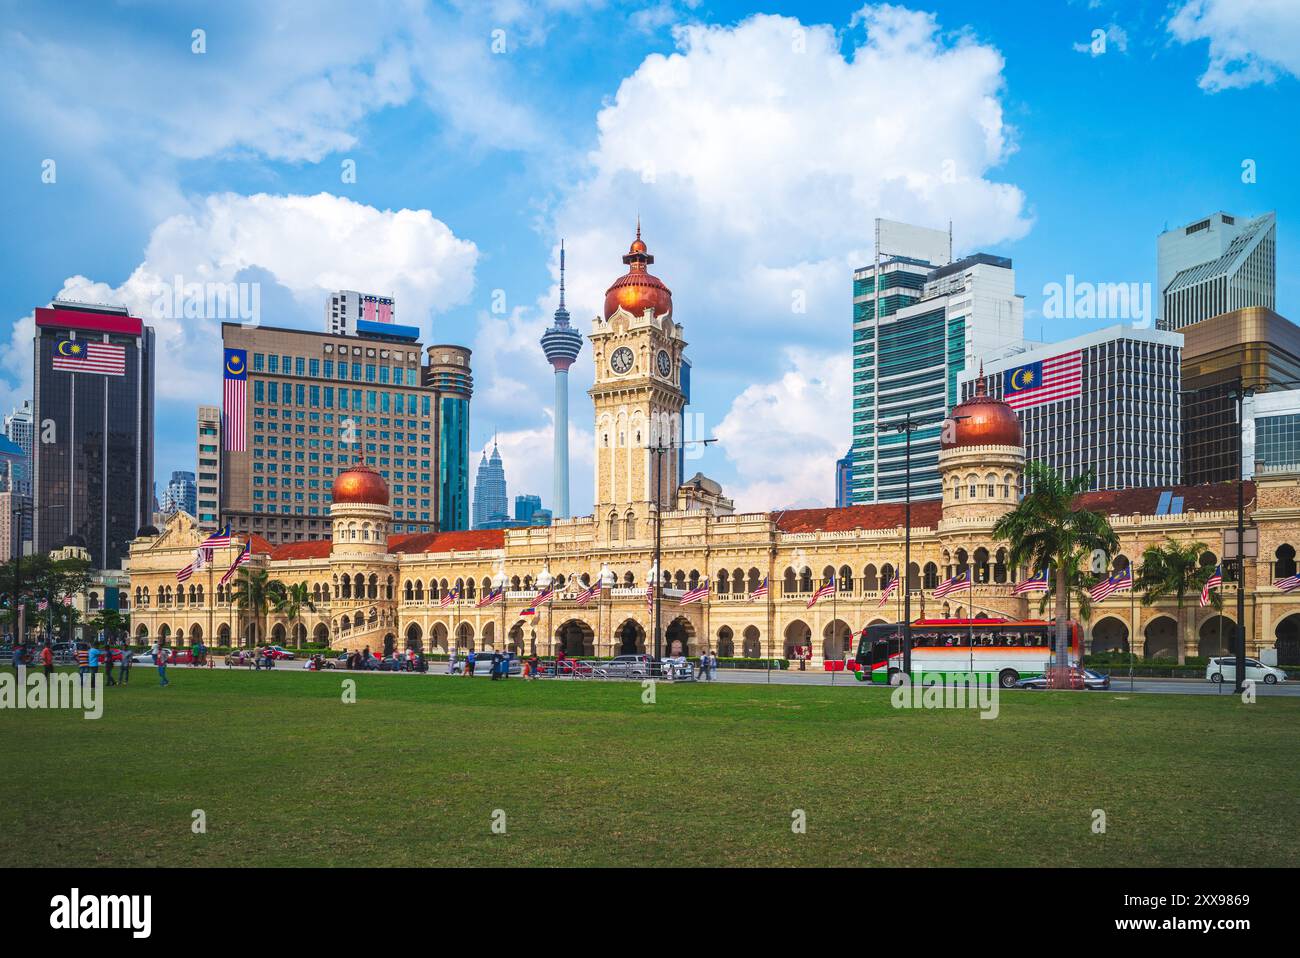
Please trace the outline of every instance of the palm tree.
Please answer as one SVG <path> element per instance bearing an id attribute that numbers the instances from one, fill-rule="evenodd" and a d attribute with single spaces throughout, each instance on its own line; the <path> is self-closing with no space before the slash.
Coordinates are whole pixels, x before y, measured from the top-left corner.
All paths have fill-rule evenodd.
<path id="1" fill-rule="evenodd" d="M 239 575 L 230 593 L 230 601 L 234 602 L 238 608 L 251 614 L 258 628 L 258 640 L 266 640 L 265 621 L 269 610 L 279 602 L 285 591 L 285 585 L 278 579 L 270 579 L 267 569 L 251 569 L 246 566 L 240 569 Z"/>
<path id="2" fill-rule="evenodd" d="M 1076 507 L 1076 498 L 1091 487 L 1091 473 L 1067 479 L 1054 469 L 1039 461 L 1030 461 L 1025 469 L 1026 484 L 1031 490 L 1014 509 L 1000 517 L 994 527 L 992 535 L 1009 543 L 1011 565 L 1026 566 L 1035 571 L 1050 567 L 1055 573 L 1051 592 L 1058 597 L 1068 596 L 1073 588 L 1079 596 L 1081 610 L 1086 608 L 1086 594 L 1081 592 L 1078 573 L 1098 549 L 1109 557 L 1119 550 L 1118 538 L 1107 519 L 1099 513 Z M 1056 630 L 1055 659 L 1062 668 L 1068 660 L 1067 602 L 1058 599 L 1055 604 Z"/>
<path id="3" fill-rule="evenodd" d="M 1163 598 L 1173 597 L 1176 601 L 1178 629 L 1177 654 L 1179 664 L 1184 664 L 1186 657 L 1186 639 L 1183 609 L 1187 594 L 1200 592 L 1215 569 L 1201 561 L 1208 547 L 1200 541 L 1183 545 L 1169 537 L 1166 545 L 1153 545 L 1144 550 L 1137 586 L 1141 591 L 1143 604 L 1149 606 Z M 1210 602 L 1217 611 L 1222 609 L 1222 599 L 1218 592 L 1210 592 Z"/>
<path id="4" fill-rule="evenodd" d="M 310 591 L 306 583 L 299 582 L 286 587 L 274 604 L 274 611 L 284 617 L 288 623 L 290 632 L 295 636 L 295 644 L 297 648 L 301 648 L 302 642 L 297 636 L 295 625 L 304 609 L 311 612 L 315 612 L 316 608 L 312 600 Z"/>

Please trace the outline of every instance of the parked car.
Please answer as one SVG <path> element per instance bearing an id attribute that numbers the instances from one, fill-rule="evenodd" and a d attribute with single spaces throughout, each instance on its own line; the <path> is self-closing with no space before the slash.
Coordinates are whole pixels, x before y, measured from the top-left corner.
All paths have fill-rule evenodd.
<path id="1" fill-rule="evenodd" d="M 1075 689 L 1082 688 L 1086 690 L 1105 690 L 1110 688 L 1110 676 L 1087 669 L 1070 668 L 1069 673 L 1070 687 Z M 1015 683 L 1015 688 L 1028 689 L 1046 689 L 1048 685 L 1048 678 L 1044 675 L 1022 679 Z"/>
<path id="2" fill-rule="evenodd" d="M 1266 665 L 1255 659 L 1246 657 L 1245 679 L 1249 680 L 1260 681 L 1266 684 L 1274 684 L 1287 680 L 1286 671 Z M 1236 683 L 1236 656 L 1222 656 L 1209 659 L 1206 670 L 1206 679 L 1214 683 L 1225 681 Z"/>
<path id="3" fill-rule="evenodd" d="M 607 661 L 598 663 L 594 666 L 595 674 L 602 677 L 639 679 L 653 676 L 659 674 L 659 670 L 655 666 L 653 657 L 645 654 L 628 654 L 618 656 Z"/>
<path id="4" fill-rule="evenodd" d="M 565 677 L 570 676 L 589 677 L 594 674 L 594 665 L 589 661 L 566 658 L 558 661 L 558 666 L 555 660 L 540 663 L 539 670 L 541 675 L 555 677 Z M 480 671 L 476 665 L 475 675 Z"/>
<path id="5" fill-rule="evenodd" d="M 193 655 L 190 649 L 174 649 L 168 648 L 167 665 L 193 664 Z M 141 653 L 135 653 L 132 658 L 133 663 L 154 665 L 154 656 L 152 650 Z"/>
<path id="6" fill-rule="evenodd" d="M 492 655 L 491 650 L 477 652 L 474 675 L 491 675 Z M 509 664 L 509 674 L 518 675 L 522 673 L 522 660 L 517 655 L 512 655 Z"/>
<path id="7" fill-rule="evenodd" d="M 251 651 L 245 650 L 234 650 L 224 658 L 226 667 L 253 667 L 254 663 L 254 657 Z"/>
<path id="8" fill-rule="evenodd" d="M 273 659 L 278 660 L 294 660 L 296 656 L 294 652 L 278 645 L 271 645 L 262 648 L 259 654 L 265 657 L 268 655 Z"/>

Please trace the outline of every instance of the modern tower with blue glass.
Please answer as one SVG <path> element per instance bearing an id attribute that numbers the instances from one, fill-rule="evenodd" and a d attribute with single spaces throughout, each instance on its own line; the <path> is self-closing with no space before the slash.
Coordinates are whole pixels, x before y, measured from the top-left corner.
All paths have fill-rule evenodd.
<path id="1" fill-rule="evenodd" d="M 568 371 L 580 352 L 583 336 L 570 325 L 570 315 L 565 306 L 565 253 L 562 241 L 560 256 L 560 300 L 554 315 L 553 324 L 541 338 L 541 344 L 548 362 L 553 366 L 555 375 L 555 405 L 553 459 L 553 513 L 555 518 L 568 518 L 570 514 L 569 491 L 568 418 Z"/>

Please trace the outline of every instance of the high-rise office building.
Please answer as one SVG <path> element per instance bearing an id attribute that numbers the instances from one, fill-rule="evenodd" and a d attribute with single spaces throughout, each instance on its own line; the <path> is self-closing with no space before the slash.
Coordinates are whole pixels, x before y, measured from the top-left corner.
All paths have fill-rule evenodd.
<path id="1" fill-rule="evenodd" d="M 1276 308 L 1276 217 L 1272 212 L 1246 220 L 1220 211 L 1210 216 L 1159 235 L 1157 242 L 1157 280 L 1161 305 L 1159 328 L 1173 330 L 1225 313 L 1247 307 Z"/>
<path id="2" fill-rule="evenodd" d="M 56 301 L 48 308 L 37 308 L 34 359 L 34 422 L 51 424 L 48 441 L 36 442 L 33 473 L 35 551 L 46 552 L 70 543 L 86 548 L 96 569 L 118 568 L 138 530 L 151 522 L 154 433 L 154 332 L 123 308 Z"/>
<path id="3" fill-rule="evenodd" d="M 31 510 L 32 503 L 30 496 L 8 491 L 0 491 L 0 562 L 8 561 L 21 553 L 26 555 L 30 546 Z M 20 535 L 18 530 L 24 527 L 29 531 L 26 537 Z"/>
<path id="4" fill-rule="evenodd" d="M 582 335 L 570 325 L 570 315 L 565 306 L 565 250 L 562 242 L 560 253 L 560 284 L 559 303 L 555 311 L 552 326 L 542 335 L 541 342 L 547 361 L 553 367 L 555 380 L 555 395 L 553 433 L 553 499 L 555 511 L 562 518 L 569 517 L 568 388 L 568 371 L 579 354 L 583 340 Z"/>
<path id="5" fill-rule="evenodd" d="M 901 500 L 905 494 L 908 464 L 904 434 L 879 428 L 911 418 L 929 423 L 911 432 L 910 487 L 913 498 L 938 497 L 941 486 L 937 467 L 942 419 L 957 401 L 957 376 L 976 367 L 977 359 L 1023 341 L 1023 298 L 1015 293 L 1015 274 L 1010 259 L 979 253 L 948 263 L 949 233 L 877 221 L 877 262 L 854 273 L 854 362 L 852 500 L 854 504 Z"/>
<path id="6" fill-rule="evenodd" d="M 348 290 L 339 290 L 329 295 L 325 307 L 325 331 L 332 334 L 352 336 L 374 331 L 374 325 L 395 325 L 395 305 L 394 298 Z M 401 327 L 408 333 L 414 330 L 415 338 L 419 338 L 418 330 L 413 327 Z"/>
<path id="7" fill-rule="evenodd" d="M 22 449 L 22 461 L 16 464 L 9 472 L 9 484 L 7 488 L 19 493 L 30 496 L 32 491 L 32 458 L 34 438 L 34 420 L 31 400 L 24 400 L 22 406 L 4 417 L 3 430 L 5 437 Z"/>
<path id="8" fill-rule="evenodd" d="M 470 362 L 471 349 L 452 345 L 433 345 L 427 348 L 428 363 L 425 369 L 425 385 L 433 391 L 434 433 L 438 459 L 437 517 L 440 531 L 464 530 L 469 528 L 469 491 L 470 451 L 469 446 L 470 406 L 473 390 L 473 380 Z"/>
<path id="9" fill-rule="evenodd" d="M 852 448 L 836 462 L 835 499 L 835 508 L 841 508 L 851 504 L 852 488 Z"/>
<path id="10" fill-rule="evenodd" d="M 535 495 L 517 495 L 515 498 L 514 517 L 518 522 L 529 523 L 536 512 L 542 508 L 542 501 L 540 497 Z"/>
<path id="11" fill-rule="evenodd" d="M 329 536 L 333 478 L 347 466 L 360 461 L 376 470 L 388 482 L 392 497 L 394 533 L 437 531 L 439 462 L 434 401 L 437 394 L 427 383 L 416 329 L 383 323 L 350 336 L 224 322 L 222 328 L 227 370 L 221 434 L 220 521 L 263 536 L 274 544 Z"/>
<path id="12" fill-rule="evenodd" d="M 1235 480 L 1239 473 L 1237 404 L 1236 396 L 1239 389 L 1263 393 L 1300 381 L 1300 327 L 1268 308 L 1248 306 L 1183 327 L 1184 345 L 1182 357 L 1183 480 L 1187 485 Z"/>
<path id="13" fill-rule="evenodd" d="M 221 416 L 219 406 L 201 405 L 197 411 L 196 436 L 196 510 L 194 515 L 201 530 L 210 532 L 218 529 L 220 516 Z"/>
<path id="14" fill-rule="evenodd" d="M 172 471 L 170 479 L 160 499 L 160 511 L 169 515 L 181 510 L 193 516 L 197 510 L 197 486 L 195 473 L 187 471 Z"/>
<path id="15" fill-rule="evenodd" d="M 1180 484 L 1180 366 L 1183 337 L 1175 332 L 1114 326 L 1063 341 L 1011 352 L 983 364 L 986 393 L 1011 404 L 1020 420 L 1027 459 L 1042 461 L 1070 478 L 1091 472 L 1093 489 L 1120 489 Z M 962 378 L 962 399 L 972 398 L 980 373 L 968 371 Z"/>
<path id="16" fill-rule="evenodd" d="M 1246 427 L 1244 449 L 1246 458 L 1245 477 L 1249 478 L 1274 472 L 1300 472 L 1300 389 L 1284 389 L 1247 395 L 1243 413 Z"/>
<path id="17" fill-rule="evenodd" d="M 498 523 L 509 520 L 507 488 L 503 463 L 495 440 L 490 458 L 485 449 L 478 468 L 475 481 L 473 506 L 474 528 L 485 528 L 487 523 Z"/>

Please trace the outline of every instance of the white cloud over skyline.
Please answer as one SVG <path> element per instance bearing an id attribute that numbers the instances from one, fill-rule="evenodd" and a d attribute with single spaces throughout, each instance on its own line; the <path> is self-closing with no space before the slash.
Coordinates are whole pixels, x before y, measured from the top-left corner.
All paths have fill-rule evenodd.
<path id="1" fill-rule="evenodd" d="M 1300 78 L 1300 5 L 1293 0 L 1188 0 L 1174 12 L 1167 26 L 1171 35 L 1184 45 L 1208 40 L 1208 65 L 1198 82 L 1207 92 L 1218 92 L 1274 82 L 1282 73 Z"/>

